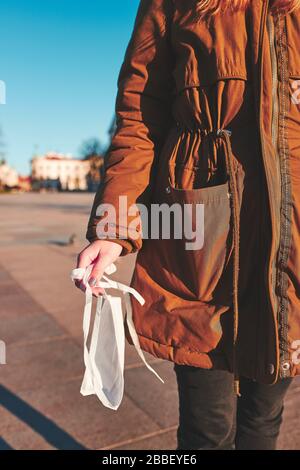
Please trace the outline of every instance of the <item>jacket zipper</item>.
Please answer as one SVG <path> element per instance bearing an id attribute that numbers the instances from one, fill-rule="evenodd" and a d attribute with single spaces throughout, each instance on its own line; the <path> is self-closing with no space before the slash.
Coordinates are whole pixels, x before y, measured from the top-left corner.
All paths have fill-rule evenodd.
<path id="1" fill-rule="evenodd" d="M 278 178 L 280 185 L 281 203 L 285 204 L 284 210 L 288 211 L 288 203 L 289 193 L 288 188 L 289 184 L 286 165 L 287 156 L 285 150 L 285 142 L 282 143 L 283 155 L 281 158 L 281 146 L 279 146 L 279 121 L 281 118 L 281 125 L 284 126 L 286 114 L 284 89 L 287 78 L 285 71 L 284 51 L 282 45 L 282 28 L 280 28 L 280 34 L 279 41 L 280 49 L 277 56 L 276 48 L 274 19 L 272 15 L 268 12 L 267 23 L 267 27 L 269 39 L 272 73 L 272 114 L 271 129 L 272 141 L 275 151 L 276 161 L 274 162 L 276 166 Z M 289 371 L 287 343 L 288 326 L 287 325 L 287 307 L 285 299 L 285 292 L 284 275 L 283 270 L 288 257 L 289 235 L 288 233 L 289 229 L 286 224 L 286 220 L 282 223 L 280 211 L 278 219 L 280 222 L 278 237 L 278 230 L 276 230 L 276 255 L 273 259 L 272 268 L 272 273 L 277 273 L 277 277 L 272 275 L 272 284 L 273 292 L 278 292 L 277 317 L 277 324 L 279 328 L 280 377 L 285 377 L 289 376 Z M 281 64 L 282 95 L 282 110 L 280 115 L 279 106 L 278 54 L 280 56 Z M 281 204 L 280 202 L 279 209 L 281 212 Z M 284 193 L 281 192 L 284 187 Z M 276 229 L 279 224 L 276 223 Z M 276 265 L 276 259 L 279 263 Z M 281 19 L 278 16 L 277 20 Z M 281 248 L 281 242 L 283 247 Z"/>
<path id="2" fill-rule="evenodd" d="M 268 12 L 267 23 L 267 27 L 269 35 L 269 41 L 271 58 L 272 76 L 272 122 L 271 126 L 272 140 L 273 144 L 277 152 L 278 132 L 279 104 L 278 99 L 278 66 L 276 50 L 275 43 L 275 32 L 273 19 L 272 15 Z"/>
<path id="3" fill-rule="evenodd" d="M 281 222 L 281 240 L 282 246 L 280 247 L 278 261 L 278 284 L 280 299 L 278 315 L 280 338 L 280 376 L 284 378 L 290 376 L 290 369 L 288 343 L 288 303 L 286 293 L 287 283 L 285 271 L 288 261 L 290 251 L 291 237 L 289 221 L 291 218 L 291 205 L 292 207 L 291 196 L 290 181 L 288 163 L 288 145 L 286 138 L 285 128 L 286 126 L 287 104 L 289 89 L 288 78 L 288 69 L 287 65 L 288 61 L 286 46 L 283 45 L 283 36 L 286 26 L 285 17 L 282 18 L 283 24 L 280 25 L 279 38 L 281 85 L 280 91 L 281 97 L 282 109 L 280 115 L 280 126 L 281 130 L 279 144 L 280 166 L 281 181 L 282 207 L 283 216 Z M 281 16 L 279 13 L 277 21 L 281 22 Z"/>
<path id="4" fill-rule="evenodd" d="M 259 112 L 258 116 L 261 147 L 264 170 L 266 178 L 268 198 L 268 203 L 272 222 L 274 226 L 273 235 L 273 243 L 264 272 L 264 277 L 265 285 L 270 291 L 270 295 L 267 296 L 267 301 L 273 318 L 276 347 L 276 362 L 274 365 L 274 371 L 272 383 L 277 381 L 279 369 L 279 349 L 278 326 L 277 317 L 278 305 L 275 290 L 275 282 L 276 280 L 272 273 L 276 272 L 275 267 L 275 257 L 272 253 L 277 253 L 279 245 L 279 218 L 276 214 L 276 204 L 274 204 L 274 195 L 271 189 L 271 177 L 268 166 L 267 153 L 263 136 L 264 132 L 261 111 L 261 105 L 263 98 L 262 94 L 263 72 L 263 54 L 265 33 L 265 25 L 269 36 L 271 31 L 267 21 L 268 16 L 269 0 L 265 0 L 263 4 L 260 32 L 259 47 L 260 52 L 259 75 L 260 92 L 259 95 Z M 272 115 L 274 119 L 273 123 L 274 133 L 274 139 L 275 137 L 275 128 L 276 106 Z M 272 71 L 275 76 L 276 58 L 273 60 Z M 271 274 L 270 285 L 269 282 L 269 273 L 271 270 Z M 275 90 L 276 85 L 276 81 L 273 85 Z M 274 162 L 277 166 L 278 169 L 278 162 Z M 272 261 L 269 260 L 273 256 Z"/>
<path id="5" fill-rule="evenodd" d="M 271 131 L 272 141 L 275 152 L 275 159 L 274 164 L 276 165 L 277 175 L 277 181 L 281 181 L 278 157 L 278 138 L 279 114 L 278 77 L 278 63 L 275 40 L 275 30 L 273 17 L 270 12 L 268 12 L 267 19 L 267 28 L 271 60 L 272 80 L 272 108 Z M 278 303 L 276 295 L 276 275 L 272 274 L 276 272 L 276 256 L 273 257 L 271 272 L 271 281 L 275 312 L 278 311 Z M 275 219 L 276 223 L 275 224 L 276 229 L 274 230 L 275 248 L 274 253 L 278 253 L 280 238 L 280 213 L 277 213 Z M 276 329 L 278 329 L 278 318 L 276 318 Z"/>

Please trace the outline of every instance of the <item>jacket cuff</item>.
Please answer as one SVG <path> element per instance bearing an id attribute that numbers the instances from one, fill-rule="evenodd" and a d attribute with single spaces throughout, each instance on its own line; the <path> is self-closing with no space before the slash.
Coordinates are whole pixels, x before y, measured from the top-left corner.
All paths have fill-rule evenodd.
<path id="1" fill-rule="evenodd" d="M 102 240 L 110 241 L 116 243 L 117 243 L 122 246 L 122 250 L 120 254 L 120 256 L 124 256 L 128 254 L 135 253 L 141 248 L 141 241 L 137 240 L 124 239 L 116 238 L 99 238 L 97 235 L 96 231 L 96 227 L 89 227 L 86 234 L 86 239 L 91 243 L 95 241 Z"/>

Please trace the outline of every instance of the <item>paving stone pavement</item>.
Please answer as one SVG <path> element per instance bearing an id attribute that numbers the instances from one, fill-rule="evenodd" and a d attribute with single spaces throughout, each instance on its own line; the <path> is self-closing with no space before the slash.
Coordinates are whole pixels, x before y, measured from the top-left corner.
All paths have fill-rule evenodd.
<path id="1" fill-rule="evenodd" d="M 93 195 L 87 194 L 14 194 L 0 196 L 0 339 L 6 342 L 6 365 L 0 365 L 0 449 L 141 449 L 152 450 L 176 448 L 176 431 L 178 420 L 178 402 L 176 381 L 171 363 L 157 359 L 146 353 L 147 358 L 165 380 L 165 385 L 159 381 L 146 369 L 132 346 L 126 344 L 125 393 L 122 403 L 117 411 L 106 409 L 95 396 L 84 397 L 79 393 L 83 372 L 82 333 L 82 313 L 84 297 L 71 283 L 69 275 L 75 264 L 77 254 L 85 244 L 85 231 Z M 300 416 L 299 398 L 300 384 L 298 379 L 293 383 L 286 400 L 284 418 L 279 444 L 279 449 L 300 449 L 300 430 L 298 424 Z M 134 256 L 129 255 L 118 262 L 118 279 L 129 282 L 134 263 Z M 73 246 L 63 246 L 73 232 L 77 235 Z"/>

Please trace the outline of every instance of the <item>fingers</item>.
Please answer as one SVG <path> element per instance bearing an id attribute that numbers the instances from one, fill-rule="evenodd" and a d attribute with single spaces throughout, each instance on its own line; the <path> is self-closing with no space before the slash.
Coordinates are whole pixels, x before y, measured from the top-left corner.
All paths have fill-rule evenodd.
<path id="1" fill-rule="evenodd" d="M 75 280 L 75 284 L 77 288 L 78 288 L 83 292 L 85 292 L 86 291 L 86 287 L 82 281 L 80 280 Z M 92 295 L 97 298 L 101 293 L 101 296 L 104 292 L 104 289 L 102 288 L 93 288 L 92 291 Z"/>
<path id="2" fill-rule="evenodd" d="M 104 293 L 104 289 L 102 288 L 92 288 L 92 292 L 94 297 L 99 297 L 99 295 L 103 295 Z"/>
<path id="3" fill-rule="evenodd" d="M 103 275 L 106 268 L 118 258 L 123 248 L 119 244 L 104 240 L 99 240 L 90 244 L 79 253 L 77 260 L 77 268 L 81 268 L 85 269 L 92 265 L 92 270 L 87 282 L 88 282 L 94 296 L 97 297 L 104 293 L 104 289 L 100 287 L 96 287 Z M 76 287 L 84 291 L 87 289 L 82 280 L 75 280 Z"/>
<path id="4" fill-rule="evenodd" d="M 85 286 L 82 281 L 83 280 L 75 280 L 74 283 L 75 281 L 75 286 L 84 292 L 85 292 Z"/>
<path id="5" fill-rule="evenodd" d="M 85 247 L 79 254 L 77 258 L 77 268 L 81 268 L 86 269 L 93 261 L 93 260 L 97 254 L 93 252 L 92 253 L 91 246 L 90 244 L 89 246 Z M 75 280 L 75 284 L 77 288 L 78 288 L 84 292 L 86 288 L 84 283 L 82 280 L 78 279 L 79 280 Z"/>
<path id="6" fill-rule="evenodd" d="M 89 245 L 80 252 L 77 258 L 77 268 L 81 268 L 86 269 L 94 260 L 98 255 L 98 252 L 97 254 L 93 253 L 91 249 L 91 245 Z"/>
<path id="7" fill-rule="evenodd" d="M 93 293 L 97 296 L 104 293 L 104 289 L 100 287 L 96 287 L 97 285 L 100 281 L 104 273 L 105 268 L 110 264 L 111 264 L 111 257 L 110 257 L 106 255 L 102 255 L 100 254 L 97 260 L 94 265 L 88 280 L 88 282 L 91 288 Z"/>

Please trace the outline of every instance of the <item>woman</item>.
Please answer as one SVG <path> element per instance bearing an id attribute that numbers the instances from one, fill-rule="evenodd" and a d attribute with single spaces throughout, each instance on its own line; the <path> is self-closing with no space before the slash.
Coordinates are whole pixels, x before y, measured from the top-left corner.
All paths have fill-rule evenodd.
<path id="1" fill-rule="evenodd" d="M 157 357 L 172 361 L 178 382 L 180 413 L 177 449 L 275 449 L 281 421 L 284 396 L 293 377 L 300 374 L 300 172 L 300 107 L 298 98 L 300 86 L 300 0 L 141 0 L 132 34 L 119 75 L 116 105 L 117 125 L 110 147 L 105 179 L 95 198 L 87 233 L 90 244 L 79 256 L 78 267 L 95 264 L 89 282 L 94 287 L 105 267 L 122 255 L 138 252 L 132 286 L 144 296 L 146 303 L 142 307 L 133 299 L 133 318 L 142 349 Z M 180 207 L 204 207 L 204 245 L 195 249 L 187 249 L 187 236 L 144 236 L 144 219 L 136 219 L 136 214 L 120 205 L 120 196 L 126 196 L 127 208 L 141 203 L 150 210 L 157 204 Z M 112 205 L 116 212 L 116 220 L 108 219 L 103 204 Z M 102 294 L 101 289 L 93 287 L 94 295 Z M 132 344 L 127 330 L 127 341 Z"/>

